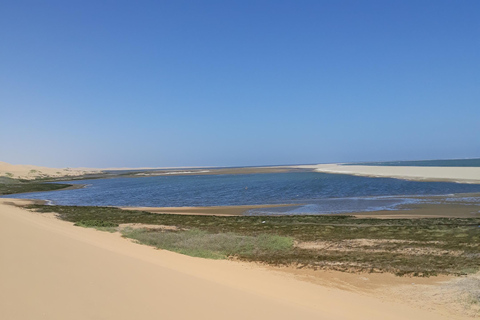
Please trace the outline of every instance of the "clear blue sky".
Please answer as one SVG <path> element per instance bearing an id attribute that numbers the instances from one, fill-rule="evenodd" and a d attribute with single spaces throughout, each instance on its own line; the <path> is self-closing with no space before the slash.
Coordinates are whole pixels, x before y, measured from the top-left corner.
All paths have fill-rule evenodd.
<path id="1" fill-rule="evenodd" d="M 0 1 L 0 161 L 51 166 L 223 166 L 474 157 L 480 157 L 480 1 L 403 1 L 277 1 L 117 1 L 12 1 Z"/>

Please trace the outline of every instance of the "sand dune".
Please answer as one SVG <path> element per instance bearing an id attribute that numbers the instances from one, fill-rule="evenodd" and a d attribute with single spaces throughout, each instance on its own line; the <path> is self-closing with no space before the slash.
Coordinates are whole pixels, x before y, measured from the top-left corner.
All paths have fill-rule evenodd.
<path id="1" fill-rule="evenodd" d="M 15 200 L 1 199 L 0 207 L 0 319 L 250 319 L 448 319 L 453 319 L 432 311 L 418 310 L 399 303 L 386 302 L 360 294 L 321 286 L 273 273 L 265 269 L 231 261 L 216 261 L 189 257 L 132 243 L 118 235 L 77 227 L 48 215 L 35 213 L 5 204 Z"/>
<path id="2" fill-rule="evenodd" d="M 74 169 L 68 168 L 53 168 L 30 165 L 15 165 L 0 161 L 0 176 L 5 176 L 13 178 L 23 179 L 32 180 L 30 179 L 49 177 L 79 176 L 81 175 L 93 173 L 99 173 L 101 169 L 96 169 L 78 168 Z"/>
<path id="3" fill-rule="evenodd" d="M 403 166 L 372 166 L 350 165 L 326 164 L 322 164 L 318 165 L 313 165 L 297 166 L 298 168 L 313 169 L 319 172 L 356 175 L 360 176 L 381 177 L 387 177 L 423 181 L 450 181 L 470 183 L 480 183 L 480 167 L 425 167 Z"/>

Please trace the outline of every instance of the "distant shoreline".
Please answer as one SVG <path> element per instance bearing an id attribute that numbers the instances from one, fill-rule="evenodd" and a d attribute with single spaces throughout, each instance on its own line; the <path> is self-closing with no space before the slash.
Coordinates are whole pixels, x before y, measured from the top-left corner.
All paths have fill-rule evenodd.
<path id="1" fill-rule="evenodd" d="M 393 178 L 406 180 L 432 182 L 450 182 L 465 183 L 480 184 L 480 167 L 454 167 L 404 166 L 373 166 L 326 164 L 310 165 L 297 166 L 294 168 L 305 169 L 309 169 L 318 172 L 334 174 L 343 174 L 359 176 L 385 178 Z"/>
<path id="2" fill-rule="evenodd" d="M 314 171 L 332 174 L 342 174 L 372 177 L 392 178 L 419 181 L 423 182 L 434 181 L 456 182 L 480 184 L 480 167 L 417 167 L 387 166 L 360 166 L 332 164 L 328 165 L 321 165 L 286 167 L 257 167 L 212 169 L 202 173 L 206 175 L 225 174 L 246 174 L 269 173 L 298 172 Z M 429 203 L 406 204 L 392 210 L 378 210 L 374 211 L 358 209 L 358 211 L 346 211 L 339 214 L 367 217 L 392 218 L 452 217 L 474 217 L 480 215 L 480 211 L 472 213 L 466 204 L 445 202 L 440 206 Z M 240 216 L 253 209 L 303 206 L 299 203 L 278 202 L 268 203 L 245 205 L 246 204 L 210 206 L 186 206 L 182 207 L 162 206 L 115 206 L 127 210 L 135 210 L 159 213 L 193 215 L 229 215 Z M 84 188 L 86 184 L 70 184 L 70 186 L 57 190 L 68 190 Z M 32 188 L 32 191 L 26 191 L 10 193 L 9 197 L 15 197 L 15 194 L 23 194 L 38 191 Z M 417 196 L 410 196 L 429 200 L 433 197 L 443 197 L 429 195 Z M 25 186 L 41 184 L 39 180 L 20 184 Z M 131 175 L 109 176 L 109 178 L 124 177 L 135 177 Z M 265 216 L 273 216 L 277 213 L 270 213 Z M 466 176 L 472 178 L 462 181 Z M 64 181 L 68 184 L 67 180 L 58 180 L 58 182 Z M 338 214 L 326 212 L 322 214 Z M 184 171 L 178 174 L 184 175 Z"/>
<path id="3" fill-rule="evenodd" d="M 468 183 L 480 184 L 480 167 L 452 166 L 419 166 L 411 165 L 414 161 L 403 161 L 407 164 L 403 167 L 401 160 L 392 165 L 382 165 L 382 162 L 365 164 L 343 164 L 339 163 L 327 164 L 299 165 L 256 166 L 234 167 L 188 167 L 112 168 L 94 169 L 88 168 L 64 169 L 42 167 L 29 165 L 16 165 L 0 162 L 0 177 L 18 179 L 24 179 L 38 182 L 43 181 L 66 181 L 123 177 L 142 177 L 172 175 L 210 175 L 233 174 L 252 174 L 314 171 L 327 173 L 355 175 L 359 176 L 392 178 L 419 181 L 432 181 Z M 446 163 L 450 160 L 432 160 L 431 162 Z M 466 159 L 470 161 L 477 159 Z"/>

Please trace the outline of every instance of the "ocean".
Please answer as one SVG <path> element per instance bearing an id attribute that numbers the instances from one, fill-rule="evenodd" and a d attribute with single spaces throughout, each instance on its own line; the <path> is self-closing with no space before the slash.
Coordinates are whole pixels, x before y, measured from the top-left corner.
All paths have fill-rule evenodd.
<path id="1" fill-rule="evenodd" d="M 16 198 L 38 199 L 47 200 L 54 204 L 63 205 L 96 206 L 141 206 L 164 207 L 203 206 L 253 205 L 262 204 L 297 204 L 291 207 L 252 209 L 247 214 L 309 214 L 344 213 L 362 211 L 393 210 L 401 205 L 423 201 L 417 196 L 434 195 L 443 195 L 463 193 L 480 193 L 480 184 L 464 184 L 448 182 L 420 182 L 386 178 L 374 178 L 312 172 L 290 172 L 286 173 L 204 175 L 177 175 L 71 181 L 66 182 L 73 184 L 86 184 L 85 188 L 69 190 L 20 194 L 15 195 Z M 480 198 L 473 197 L 474 201 L 480 202 Z"/>

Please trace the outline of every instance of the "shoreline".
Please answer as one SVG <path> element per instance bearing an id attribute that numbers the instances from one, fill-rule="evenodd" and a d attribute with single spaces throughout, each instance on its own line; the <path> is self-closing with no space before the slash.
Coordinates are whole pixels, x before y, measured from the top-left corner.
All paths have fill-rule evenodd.
<path id="1" fill-rule="evenodd" d="M 335 174 L 343 174 L 368 177 L 381 178 L 391 178 L 415 181 L 434 182 L 450 182 L 463 183 L 480 184 L 480 167 L 453 167 L 403 166 L 372 166 L 352 165 L 330 164 L 322 164 L 318 165 L 304 165 L 294 167 L 301 169 L 310 169 L 317 172 Z"/>
<path id="2" fill-rule="evenodd" d="M 69 186 L 67 186 L 63 188 L 53 190 L 43 191 L 32 191 L 18 192 L 5 194 L 1 194 L 0 197 L 6 197 L 13 196 L 19 194 L 25 194 L 43 192 L 53 192 L 58 191 L 73 190 L 85 188 L 88 185 L 84 184 L 72 184 L 64 183 Z M 54 182 L 49 182 L 47 183 L 56 184 L 60 184 L 62 183 Z M 40 200 L 46 202 L 51 200 Z"/>
<path id="3" fill-rule="evenodd" d="M 90 168 L 60 169 L 41 167 L 29 165 L 16 165 L 0 162 L 0 175 L 14 178 L 33 179 L 37 177 L 49 178 L 53 181 L 60 181 L 122 177 L 142 177 L 168 175 L 210 175 L 233 174 L 279 173 L 300 171 L 312 171 L 336 174 L 345 174 L 370 177 L 384 177 L 418 181 L 437 181 L 480 184 L 480 167 L 444 167 L 422 166 L 394 166 L 350 165 L 340 164 L 294 165 L 258 166 L 238 167 L 180 167 L 138 168 Z"/>
<path id="4" fill-rule="evenodd" d="M 318 215 L 341 215 L 354 216 L 360 218 L 404 219 L 441 218 L 473 218 L 480 217 L 480 205 L 474 205 L 461 202 L 457 203 L 453 202 L 441 202 L 446 198 L 452 198 L 468 196 L 479 196 L 478 192 L 477 193 L 463 194 L 429 196 L 414 196 L 420 199 L 439 201 L 441 203 L 421 203 L 400 205 L 399 208 L 390 210 L 362 211 L 338 213 L 333 213 L 315 214 Z M 125 210 L 129 210 L 144 211 L 153 213 L 164 214 L 194 215 L 205 216 L 246 216 L 242 214 L 251 209 L 264 208 L 293 207 L 300 206 L 303 204 L 290 204 L 270 205 L 265 205 L 226 206 L 194 207 L 135 207 L 113 206 Z M 274 214 L 256 215 L 261 217 L 278 216 L 296 216 L 288 213 L 286 214 Z"/>
<path id="5" fill-rule="evenodd" d="M 283 207 L 298 206 L 302 204 L 265 204 L 261 205 L 248 205 L 226 206 L 209 206 L 201 207 L 203 206 L 191 207 L 143 207 L 131 206 L 133 207 L 125 206 L 113 206 L 125 210 L 145 211 L 147 212 L 158 213 L 174 214 L 185 215 L 199 215 L 228 216 L 243 216 L 243 213 L 251 209 L 266 208 L 276 208 Z"/>
<path id="6" fill-rule="evenodd" d="M 447 281 L 452 278 L 433 279 L 425 278 L 420 279 L 401 278 L 383 274 L 348 274 L 324 271 L 316 284 L 308 280 L 312 276 L 307 273 L 293 275 L 287 270 L 228 260 L 209 260 L 190 257 L 133 243 L 114 234 L 74 226 L 51 215 L 32 212 L 4 202 L 13 202 L 26 204 L 27 200 L 0 199 L 0 220 L 2 251 L 6 258 L 0 266 L 1 274 L 10 273 L 0 289 L 0 313 L 7 318 L 30 318 L 36 314 L 48 314 L 50 319 L 60 319 L 75 315 L 74 319 L 85 319 L 90 312 L 120 319 L 130 319 L 134 316 L 146 319 L 157 318 L 186 318 L 243 319 L 247 317 L 271 319 L 289 319 L 293 317 L 307 319 L 468 319 L 459 315 L 453 316 L 445 310 L 443 306 L 429 303 L 421 303 L 425 309 L 410 306 L 397 300 L 394 296 L 386 299 L 382 287 L 411 287 L 413 281 L 419 285 L 436 285 L 434 280 Z M 20 233 L 27 235 L 13 242 L 8 240 Z M 357 291 L 367 281 L 372 285 L 362 292 Z M 350 286 L 344 281 L 348 279 L 356 281 L 358 287 Z M 17 263 L 21 261 L 31 261 L 34 256 L 37 263 Z M 181 308 L 187 300 L 192 308 Z M 345 309 L 345 300 L 350 305 Z"/>
<path id="7" fill-rule="evenodd" d="M 400 198 L 412 198 L 427 201 L 426 203 L 400 204 L 397 208 L 389 210 L 360 211 L 336 213 L 329 213 L 309 214 L 312 215 L 341 215 L 354 216 L 360 218 L 403 219 L 442 218 L 473 218 L 480 217 L 480 204 L 472 204 L 467 202 L 453 201 L 447 201 L 446 199 L 470 197 L 479 197 L 480 193 L 459 193 L 457 194 L 433 195 L 392 196 Z M 201 216 L 247 216 L 243 214 L 252 209 L 269 208 L 298 207 L 306 204 L 290 204 L 285 204 L 236 205 L 232 206 L 207 206 L 173 207 L 154 207 L 132 206 L 110 206 L 124 210 L 142 211 L 160 214 L 171 214 Z M 15 193 L 1 196 L 0 200 L 5 199 L 14 199 L 32 204 L 49 204 L 50 200 L 15 198 Z M 255 215 L 264 217 L 273 216 L 296 216 L 288 213 L 279 214 L 273 214 Z M 49 192 L 72 189 L 81 189 L 85 185 L 73 185 L 72 188 L 68 187 L 63 189 L 55 190 Z M 25 192 L 20 194 L 25 194 L 31 192 Z M 295 215 L 302 216 L 302 214 Z"/>

